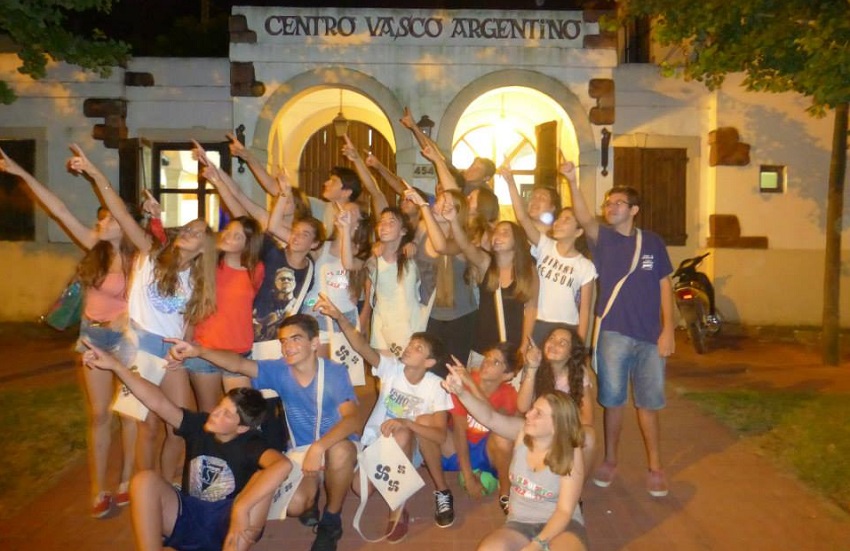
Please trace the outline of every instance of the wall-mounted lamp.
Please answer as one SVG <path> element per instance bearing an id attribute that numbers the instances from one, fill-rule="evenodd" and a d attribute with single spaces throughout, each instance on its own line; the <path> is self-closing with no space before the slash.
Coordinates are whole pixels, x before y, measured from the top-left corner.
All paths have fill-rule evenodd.
<path id="1" fill-rule="evenodd" d="M 609 147 L 610 143 L 611 133 L 607 128 L 603 128 L 601 131 L 602 138 L 601 143 L 601 162 L 602 170 L 601 172 L 602 176 L 607 176 L 609 172 L 608 170 L 609 158 Z"/>
<path id="2" fill-rule="evenodd" d="M 235 128 L 235 134 L 238 141 L 244 146 L 246 138 L 245 137 L 245 130 L 246 128 L 244 124 L 241 124 Z M 245 161 L 240 157 L 238 160 L 238 173 L 243 174 L 245 171 Z"/>
<path id="3" fill-rule="evenodd" d="M 435 122 L 430 119 L 427 115 L 423 115 L 420 119 L 416 124 L 419 129 L 421 130 L 424 135 L 430 138 L 432 133 L 433 127 L 435 126 Z"/>
<path id="4" fill-rule="evenodd" d="M 344 89 L 340 88 L 340 102 L 339 111 L 338 115 L 334 118 L 332 122 L 334 129 L 335 135 L 339 138 L 341 138 L 347 134 L 349 123 L 348 119 L 343 115 L 342 110 L 342 98 L 343 90 Z"/>

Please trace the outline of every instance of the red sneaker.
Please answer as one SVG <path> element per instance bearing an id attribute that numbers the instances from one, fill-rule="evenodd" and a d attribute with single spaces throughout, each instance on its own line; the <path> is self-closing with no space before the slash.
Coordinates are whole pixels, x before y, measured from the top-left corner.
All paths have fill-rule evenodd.
<path id="1" fill-rule="evenodd" d="M 108 515 L 112 508 L 112 495 L 107 492 L 101 492 L 95 499 L 91 514 L 93 518 L 100 519 Z"/>
<path id="2" fill-rule="evenodd" d="M 386 539 L 388 543 L 393 544 L 399 543 L 405 539 L 408 533 L 409 525 L 409 515 L 406 509 L 403 510 L 397 523 L 394 526 L 392 521 L 389 521 L 387 530 L 389 531 Z"/>

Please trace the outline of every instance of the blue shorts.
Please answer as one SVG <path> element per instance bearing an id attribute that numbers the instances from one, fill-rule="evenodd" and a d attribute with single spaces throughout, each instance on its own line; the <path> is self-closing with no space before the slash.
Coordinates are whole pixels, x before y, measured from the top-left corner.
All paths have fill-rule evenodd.
<path id="1" fill-rule="evenodd" d="M 107 325 L 106 326 L 95 324 L 89 320 L 82 318 L 80 325 L 80 337 L 75 348 L 77 352 L 83 352 L 88 349 L 82 342 L 83 337 L 95 346 L 116 356 L 123 364 L 128 365 L 134 358 L 136 349 L 129 335 L 124 331 L 120 330 L 116 330 Z"/>
<path id="2" fill-rule="evenodd" d="M 190 373 L 213 374 L 220 374 L 224 377 L 242 377 L 243 375 L 225 370 L 210 362 L 199 357 L 194 357 L 183 360 L 183 365 Z M 251 350 L 240 355 L 246 358 L 250 358 Z"/>
<path id="3" fill-rule="evenodd" d="M 209 502 L 175 491 L 178 497 L 179 507 L 176 521 L 170 536 L 163 538 L 163 546 L 172 548 L 178 551 L 217 551 L 221 550 L 229 528 L 231 511 L 233 504 L 233 498 L 214 502 Z"/>
<path id="4" fill-rule="evenodd" d="M 496 476 L 496 472 L 490 463 L 487 453 L 487 444 L 489 437 L 489 433 L 477 443 L 472 443 L 468 442 L 471 467 L 473 471 L 477 470 L 489 472 Z M 457 455 L 456 453 L 448 457 L 442 457 L 442 467 L 444 471 L 461 471 Z"/>
<path id="5" fill-rule="evenodd" d="M 132 323 L 130 332 L 134 341 L 139 350 L 141 350 L 163 359 L 167 359 L 168 353 L 173 345 L 164 341 L 164 337 L 160 335 L 146 331 L 134 323 Z"/>
<path id="6" fill-rule="evenodd" d="M 656 344 L 639 340 L 611 331 L 602 331 L 598 339 L 597 350 L 598 402 L 604 407 L 618 407 L 626 404 L 629 384 L 631 380 L 634 403 L 636 407 L 649 410 L 656 410 L 664 408 L 666 404 L 665 393 L 665 359 L 660 357 Z"/>

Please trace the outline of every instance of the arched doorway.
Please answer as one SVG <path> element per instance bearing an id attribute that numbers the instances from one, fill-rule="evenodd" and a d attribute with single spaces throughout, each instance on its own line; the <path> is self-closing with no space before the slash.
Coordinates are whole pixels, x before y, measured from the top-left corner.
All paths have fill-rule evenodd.
<path id="1" fill-rule="evenodd" d="M 341 154 L 343 139 L 337 137 L 332 124 L 328 124 L 317 131 L 308 139 L 302 151 L 299 162 L 298 177 L 299 185 L 309 196 L 320 198 L 323 184 L 328 177 L 329 170 L 335 166 L 344 166 L 353 168 L 352 163 Z M 349 121 L 348 136 L 363 156 L 369 151 L 385 166 L 392 172 L 396 172 L 396 164 L 395 153 L 389 142 L 376 128 L 359 121 Z M 397 204 L 395 193 L 374 170 L 373 175 L 379 187 L 392 205 Z M 364 208 L 368 208 L 369 200 L 365 193 L 360 201 Z"/>

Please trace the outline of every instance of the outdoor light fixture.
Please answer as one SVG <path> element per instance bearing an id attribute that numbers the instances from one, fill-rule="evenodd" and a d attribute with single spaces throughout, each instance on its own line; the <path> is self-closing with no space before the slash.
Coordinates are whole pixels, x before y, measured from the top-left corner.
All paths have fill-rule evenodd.
<path id="1" fill-rule="evenodd" d="M 423 115 L 420 119 L 416 124 L 419 129 L 421 130 L 424 135 L 430 138 L 432 134 L 433 127 L 435 126 L 435 122 L 430 119 L 427 115 Z"/>
<path id="2" fill-rule="evenodd" d="M 236 138 L 244 147 L 246 138 L 245 137 L 245 132 L 246 128 L 244 124 L 241 124 L 236 127 L 235 132 Z M 239 156 L 238 161 L 238 173 L 243 174 L 245 171 L 245 160 Z"/>
<path id="3" fill-rule="evenodd" d="M 342 110 L 342 99 L 343 89 L 341 88 L 339 89 L 340 95 L 340 102 L 339 111 L 338 115 L 334 118 L 332 122 L 334 129 L 335 135 L 339 138 L 341 138 L 347 134 L 349 123 L 348 119 L 343 115 Z"/>

